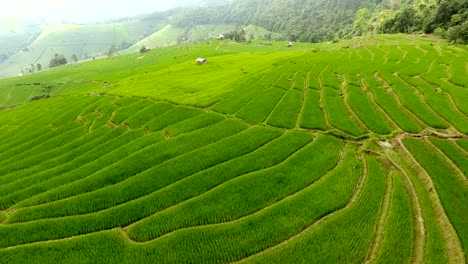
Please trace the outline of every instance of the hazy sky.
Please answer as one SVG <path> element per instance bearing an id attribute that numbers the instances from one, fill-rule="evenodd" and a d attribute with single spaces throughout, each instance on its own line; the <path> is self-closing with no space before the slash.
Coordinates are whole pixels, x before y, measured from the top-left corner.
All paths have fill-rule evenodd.
<path id="1" fill-rule="evenodd" d="M 51 21 L 60 21 L 65 20 L 79 22 L 100 21 L 112 18 L 117 18 L 131 16 L 144 13 L 150 13 L 154 11 L 163 10 L 179 5 L 192 2 L 188 0 L 0 0 L 0 18 L 29 19 L 37 20 L 44 19 Z"/>

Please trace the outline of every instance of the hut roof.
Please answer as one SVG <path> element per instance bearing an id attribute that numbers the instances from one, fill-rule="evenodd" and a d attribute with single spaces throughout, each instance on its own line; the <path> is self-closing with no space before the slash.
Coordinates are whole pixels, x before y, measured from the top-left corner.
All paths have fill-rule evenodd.
<path id="1" fill-rule="evenodd" d="M 203 64 L 207 63 L 207 59 L 203 58 L 197 58 L 196 61 L 198 64 Z"/>

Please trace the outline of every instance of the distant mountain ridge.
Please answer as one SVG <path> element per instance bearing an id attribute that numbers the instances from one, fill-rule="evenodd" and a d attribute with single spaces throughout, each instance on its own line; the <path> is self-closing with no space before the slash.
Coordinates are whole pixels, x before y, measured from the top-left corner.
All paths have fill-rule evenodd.
<path id="1" fill-rule="evenodd" d="M 111 23 L 80 25 L 49 25 L 41 31 L 35 28 L 34 34 L 9 34 L 0 32 L 0 77 L 13 76 L 30 72 L 33 65 L 41 64 L 44 69 L 56 53 L 63 54 L 70 62 L 73 54 L 80 60 L 105 55 L 112 45 L 118 50 L 136 51 L 143 46 L 154 48 L 186 42 L 200 41 L 211 38 L 215 35 L 224 33 L 251 25 L 259 29 L 247 33 L 256 39 L 268 38 L 307 42 L 334 41 L 364 35 L 379 33 L 436 33 L 441 36 L 468 42 L 468 2 L 461 0 L 232 0 L 216 1 L 208 0 L 190 1 L 190 6 L 161 11 L 146 15 L 115 20 Z M 37 37 L 33 42 L 31 36 Z"/>

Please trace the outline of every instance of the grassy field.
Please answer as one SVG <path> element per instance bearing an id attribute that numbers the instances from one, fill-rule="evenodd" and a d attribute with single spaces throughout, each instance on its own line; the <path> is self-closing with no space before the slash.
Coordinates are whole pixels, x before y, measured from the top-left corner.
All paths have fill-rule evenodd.
<path id="1" fill-rule="evenodd" d="M 466 263 L 468 255 L 468 142 L 468 70 L 468 50 L 466 46 L 450 45 L 438 39 L 405 35 L 383 35 L 334 43 L 311 44 L 297 43 L 289 49 L 284 42 L 261 41 L 259 36 L 270 33 L 250 25 L 251 42 L 212 41 L 158 48 L 144 54 L 130 53 L 62 67 L 18 78 L 0 79 L 0 259 L 0 263 L 377 263 Z M 152 43 L 156 46 L 177 43 L 177 28 L 165 27 L 138 45 Z M 216 27 L 196 26 L 190 33 L 194 39 L 226 30 L 230 25 Z M 208 64 L 196 65 L 197 57 L 208 58 Z"/>
<path id="2" fill-rule="evenodd" d="M 139 22 L 127 22 L 125 23 L 118 23 L 90 25 L 51 24 L 42 29 L 41 34 L 34 38 L 24 45 L 26 48 L 13 52 L 6 61 L 0 63 L 0 77 L 15 76 L 23 71 L 26 75 L 29 71 L 25 70 L 32 64 L 41 64 L 43 69 L 47 68 L 51 59 L 57 54 L 63 54 L 69 62 L 73 62 L 72 56 L 76 55 L 79 60 L 87 59 L 104 55 L 114 44 L 118 50 L 123 49 L 143 38 L 151 30 L 149 23 Z M 11 42 L 16 39 L 10 39 Z"/>

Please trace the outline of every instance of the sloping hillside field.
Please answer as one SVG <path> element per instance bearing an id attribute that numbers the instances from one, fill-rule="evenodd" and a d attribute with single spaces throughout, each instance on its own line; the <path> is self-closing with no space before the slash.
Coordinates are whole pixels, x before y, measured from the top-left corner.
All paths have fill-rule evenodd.
<path id="1" fill-rule="evenodd" d="M 156 49 L 146 54 L 136 53 L 67 66 L 25 77 L 0 80 L 0 192 L 0 263 L 382 263 L 466 263 L 468 253 L 468 47 L 450 46 L 438 40 L 401 35 L 383 35 L 373 39 L 361 39 L 335 44 L 298 44 L 288 50 L 283 43 L 264 44 L 239 44 L 223 41 Z M 196 65 L 196 57 L 208 57 L 208 65 Z"/>

